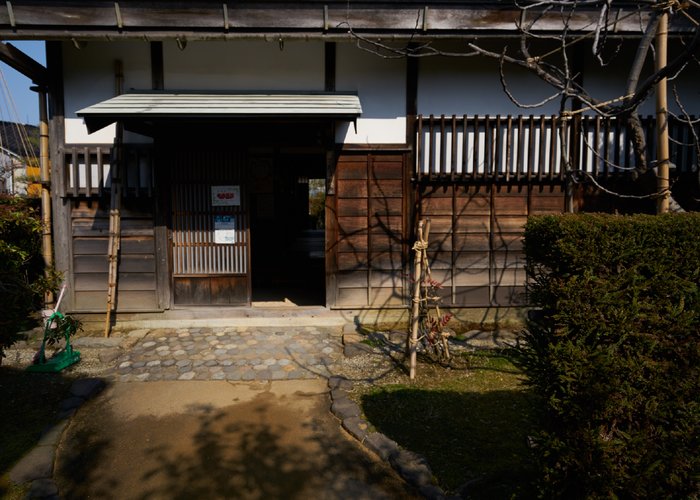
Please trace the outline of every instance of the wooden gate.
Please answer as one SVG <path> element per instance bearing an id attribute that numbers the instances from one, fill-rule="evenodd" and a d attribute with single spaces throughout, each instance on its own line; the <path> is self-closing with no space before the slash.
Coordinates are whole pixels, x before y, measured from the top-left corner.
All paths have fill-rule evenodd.
<path id="1" fill-rule="evenodd" d="M 166 152 L 161 165 L 171 172 L 170 184 L 171 230 L 171 255 L 174 304 L 179 305 L 244 305 L 250 303 L 250 257 L 247 200 L 245 190 L 245 156 L 244 152 L 198 149 L 176 149 Z"/>

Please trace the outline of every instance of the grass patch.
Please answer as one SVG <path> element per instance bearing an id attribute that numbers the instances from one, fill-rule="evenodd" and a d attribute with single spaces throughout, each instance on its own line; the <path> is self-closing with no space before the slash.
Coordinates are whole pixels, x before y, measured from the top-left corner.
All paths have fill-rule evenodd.
<path id="1" fill-rule="evenodd" d="M 43 430 L 49 425 L 55 422 L 61 401 L 66 398 L 73 380 L 59 374 L 29 373 L 9 367 L 0 367 L 0 421 L 2 425 L 0 433 L 0 499 L 16 499 L 23 489 L 10 486 L 7 475 L 12 466 L 25 454 L 35 446 Z"/>
<path id="2" fill-rule="evenodd" d="M 533 396 L 522 384 L 522 376 L 505 354 L 497 351 L 483 351 L 464 355 L 466 370 L 451 370 L 429 365 L 418 366 L 418 377 L 414 383 L 376 386 L 359 395 L 359 401 L 368 420 L 376 429 L 396 441 L 403 447 L 421 454 L 427 458 L 440 486 L 449 492 L 460 492 L 470 498 L 526 498 L 534 495 L 529 483 L 532 472 L 531 456 L 527 443 L 527 435 L 532 423 Z"/>

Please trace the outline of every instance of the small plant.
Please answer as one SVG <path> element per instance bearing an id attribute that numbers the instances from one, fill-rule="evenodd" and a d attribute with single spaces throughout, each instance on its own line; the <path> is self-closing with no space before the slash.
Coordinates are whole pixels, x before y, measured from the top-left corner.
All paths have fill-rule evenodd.
<path id="1" fill-rule="evenodd" d="M 81 329 L 81 322 L 69 316 L 65 316 L 56 310 L 46 321 L 44 336 L 40 350 L 35 355 L 33 364 L 28 369 L 28 371 L 37 372 L 58 372 L 80 360 L 80 352 L 73 350 L 70 339 L 77 331 Z M 66 340 L 64 348 L 56 353 L 49 359 L 46 356 L 46 347 L 57 344 L 62 339 Z M 62 296 L 65 289 L 65 284 L 60 295 Z"/>
<path id="2" fill-rule="evenodd" d="M 79 331 L 82 331 L 82 322 L 79 320 L 69 315 L 55 314 L 51 323 L 46 330 L 45 339 L 47 345 L 51 346 L 56 344 L 62 340 L 66 340 L 74 335 Z"/>
<path id="3" fill-rule="evenodd" d="M 428 267 L 426 277 L 422 283 L 423 294 L 421 299 L 420 316 L 420 334 L 419 339 L 422 343 L 428 356 L 439 362 L 449 362 L 451 358 L 448 341 L 449 337 L 453 334 L 446 328 L 448 323 L 452 319 L 452 314 L 448 313 L 441 313 L 440 306 L 441 299 L 438 292 L 442 287 L 442 283 L 435 280 L 430 276 L 430 271 Z"/>

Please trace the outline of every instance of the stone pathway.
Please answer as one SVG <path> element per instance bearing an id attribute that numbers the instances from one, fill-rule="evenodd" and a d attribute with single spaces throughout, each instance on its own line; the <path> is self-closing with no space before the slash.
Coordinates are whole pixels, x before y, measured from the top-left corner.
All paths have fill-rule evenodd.
<path id="1" fill-rule="evenodd" d="M 306 327 L 255 328 L 245 327 L 162 329 L 132 332 L 131 337 L 137 339 L 134 345 L 127 349 L 115 362 L 114 374 L 119 381 L 201 380 L 224 380 L 239 381 L 305 379 L 330 376 L 334 373 L 333 368 L 342 355 L 341 339 L 336 330 L 328 328 L 305 326 Z"/>

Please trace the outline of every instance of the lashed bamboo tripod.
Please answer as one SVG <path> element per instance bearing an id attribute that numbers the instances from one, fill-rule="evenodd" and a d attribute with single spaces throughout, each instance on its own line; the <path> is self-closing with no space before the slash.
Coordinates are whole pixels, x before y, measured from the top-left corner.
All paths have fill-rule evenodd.
<path id="1" fill-rule="evenodd" d="M 416 375 L 417 351 L 419 342 L 425 340 L 427 348 L 432 348 L 439 357 L 449 361 L 450 355 L 448 341 L 450 334 L 445 331 L 444 326 L 450 315 L 443 317 L 439 307 L 440 297 L 429 292 L 437 286 L 431 275 L 431 271 L 427 254 L 430 229 L 430 219 L 418 220 L 417 239 L 413 246 L 414 256 L 414 269 L 411 326 L 411 334 L 407 341 L 407 350 L 409 361 L 409 373 L 410 379 L 414 379 Z M 431 304 L 436 309 L 432 318 L 430 310 Z"/>

